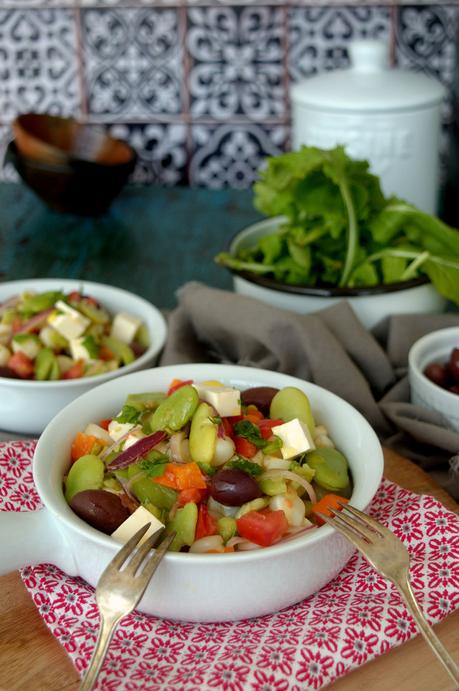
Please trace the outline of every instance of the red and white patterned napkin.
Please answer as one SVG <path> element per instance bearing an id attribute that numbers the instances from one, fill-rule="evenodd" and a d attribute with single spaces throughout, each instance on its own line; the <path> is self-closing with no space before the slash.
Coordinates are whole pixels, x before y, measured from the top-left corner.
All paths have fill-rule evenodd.
<path id="1" fill-rule="evenodd" d="M 322 688 L 361 665 L 416 635 L 416 629 L 396 590 L 356 553 L 337 577 L 316 594 L 288 609 L 255 619 L 218 624 L 185 623 L 165 620 L 135 612 L 124 618 L 116 630 L 97 687 L 106 691 L 116 690 L 195 691 L 205 689 L 232 691 L 302 691 Z M 430 496 L 419 496 L 384 479 L 371 506 L 370 513 L 396 533 L 410 549 L 412 585 L 419 603 L 431 624 L 435 624 L 459 607 L 459 519 Z M 22 578 L 46 624 L 68 653 L 78 672 L 82 673 L 90 660 L 98 631 L 99 619 L 93 588 L 80 579 L 67 576 L 55 566 L 44 564 L 22 569 Z M 0 511 L 28 511 L 40 508 L 41 503 L 33 482 L 31 464 L 35 443 L 31 441 L 0 443 Z"/>

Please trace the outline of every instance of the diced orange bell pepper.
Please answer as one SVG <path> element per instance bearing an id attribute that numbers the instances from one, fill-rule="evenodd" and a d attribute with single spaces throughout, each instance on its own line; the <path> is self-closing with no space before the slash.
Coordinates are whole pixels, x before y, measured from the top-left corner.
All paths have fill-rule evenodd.
<path id="1" fill-rule="evenodd" d="M 206 489 L 207 485 L 206 480 L 198 465 L 194 462 L 180 464 L 170 463 L 166 464 L 165 471 L 162 476 L 152 478 L 153 482 L 178 490 L 193 489 Z"/>
<path id="2" fill-rule="evenodd" d="M 167 394 L 167 396 L 170 396 L 175 391 L 183 386 L 190 384 L 192 384 L 192 380 L 187 380 L 173 379 L 169 387 Z"/>
<path id="3" fill-rule="evenodd" d="M 206 498 L 207 494 L 207 489 L 191 488 L 187 489 L 181 490 L 177 500 L 177 504 L 179 508 L 190 502 L 196 503 L 198 505 Z"/>
<path id="4" fill-rule="evenodd" d="M 317 520 L 318 525 L 324 525 L 325 521 L 317 514 L 320 513 L 332 517 L 333 515 L 330 509 L 341 510 L 341 507 L 338 502 L 346 503 L 350 500 L 342 496 L 329 493 L 331 494 L 324 495 L 319 501 L 312 505 L 312 512 Z"/>
<path id="5" fill-rule="evenodd" d="M 93 447 L 98 441 L 96 437 L 92 435 L 87 435 L 81 432 L 77 432 L 72 444 L 71 449 L 71 455 L 72 461 L 75 461 L 81 457 L 85 455 L 90 454 Z"/>

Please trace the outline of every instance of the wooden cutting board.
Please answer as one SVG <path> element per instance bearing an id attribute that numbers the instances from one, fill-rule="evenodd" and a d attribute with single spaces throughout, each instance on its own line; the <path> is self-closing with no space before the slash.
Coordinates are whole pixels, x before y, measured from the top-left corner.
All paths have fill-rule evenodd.
<path id="1" fill-rule="evenodd" d="M 57 691 L 78 689 L 79 678 L 65 651 L 49 631 L 39 615 L 17 572 L 0 578 L 0 691 Z M 421 637 L 417 635 L 415 639 L 384 655 L 353 672 L 329 687 L 336 691 L 356 691 L 369 688 L 374 691 L 453 691 L 454 686 Z M 459 507 L 454 500 L 418 467 L 390 450 L 385 450 L 385 477 L 406 488 L 421 494 L 432 494 L 448 508 L 459 513 Z M 455 659 L 459 661 L 459 610 L 435 627 L 436 632 Z"/>

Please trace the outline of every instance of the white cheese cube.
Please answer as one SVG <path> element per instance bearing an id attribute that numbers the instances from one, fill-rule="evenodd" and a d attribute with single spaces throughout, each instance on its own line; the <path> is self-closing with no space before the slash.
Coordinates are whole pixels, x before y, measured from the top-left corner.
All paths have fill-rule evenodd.
<path id="1" fill-rule="evenodd" d="M 150 512 L 142 506 L 140 506 L 128 517 L 111 535 L 116 541 L 124 544 L 141 528 L 149 522 L 152 523 L 138 544 L 140 544 L 159 530 L 164 528 L 164 524 L 160 521 Z"/>
<path id="2" fill-rule="evenodd" d="M 67 314 L 52 313 L 48 318 L 48 323 L 57 331 L 69 341 L 80 337 L 91 322 L 82 315 L 77 318 Z"/>
<path id="3" fill-rule="evenodd" d="M 67 314 L 75 319 L 82 317 L 86 319 L 79 311 L 72 307 L 62 300 L 58 300 L 55 304 L 54 307 L 65 314 Z"/>
<path id="4" fill-rule="evenodd" d="M 75 360 L 79 360 L 90 361 L 94 360 L 85 344 L 85 338 L 70 339 L 69 346 L 72 358 Z"/>
<path id="5" fill-rule="evenodd" d="M 241 396 L 240 391 L 231 387 L 223 386 L 205 386 L 198 384 L 193 384 L 198 393 L 200 399 L 210 404 L 221 417 L 233 416 L 241 414 Z"/>
<path id="6" fill-rule="evenodd" d="M 314 442 L 308 427 L 297 418 L 286 423 L 273 427 L 272 430 L 273 434 L 279 437 L 282 441 L 281 453 L 283 458 L 289 459 L 315 448 Z"/>
<path id="7" fill-rule="evenodd" d="M 113 441 L 117 441 L 126 434 L 134 427 L 134 423 L 120 423 L 115 420 L 111 420 L 108 426 L 108 432 Z"/>
<path id="8" fill-rule="evenodd" d="M 111 337 L 115 338 L 129 345 L 133 340 L 138 329 L 141 324 L 141 320 L 127 313 L 121 312 L 114 317 L 111 330 Z"/>

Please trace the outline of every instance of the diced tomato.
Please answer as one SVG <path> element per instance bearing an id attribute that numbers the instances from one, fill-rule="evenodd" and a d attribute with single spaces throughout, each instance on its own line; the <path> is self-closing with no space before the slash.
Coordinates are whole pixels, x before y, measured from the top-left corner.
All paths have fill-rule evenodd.
<path id="1" fill-rule="evenodd" d="M 261 546 L 266 547 L 278 542 L 287 531 L 289 526 L 285 513 L 281 510 L 276 511 L 252 511 L 245 514 L 240 518 L 236 520 L 238 533 L 242 537 Z"/>
<path id="2" fill-rule="evenodd" d="M 99 421 L 99 426 L 106 430 L 108 430 L 109 425 L 111 421 L 110 417 L 109 419 L 103 419 Z"/>
<path id="3" fill-rule="evenodd" d="M 167 394 L 167 396 L 170 396 L 173 392 L 182 387 L 186 385 L 194 383 L 193 382 L 193 380 L 185 380 L 173 379 L 169 387 Z"/>
<path id="4" fill-rule="evenodd" d="M 11 325 L 12 333 L 14 334 L 16 333 L 22 328 L 23 324 L 23 320 L 19 317 L 15 317 L 12 321 Z"/>
<path id="5" fill-rule="evenodd" d="M 70 367 L 62 376 L 63 379 L 74 379 L 82 377 L 84 373 L 84 362 L 82 359 L 76 361 L 75 364 Z"/>
<path id="6" fill-rule="evenodd" d="M 190 502 L 196 503 L 198 506 L 206 497 L 208 492 L 207 489 L 192 488 L 186 489 L 180 491 L 177 501 L 177 504 L 179 508 Z"/>
<path id="7" fill-rule="evenodd" d="M 278 420 L 273 420 L 267 418 L 260 420 L 256 423 L 260 430 L 261 436 L 265 439 L 269 439 L 272 435 L 272 428 L 279 425 L 283 425 L 283 420 L 277 419 Z"/>
<path id="8" fill-rule="evenodd" d="M 92 435 L 87 435 L 81 432 L 77 432 L 72 444 L 71 449 L 71 457 L 74 462 L 81 457 L 85 455 L 90 454 L 92 449 L 97 442 L 98 441 L 96 437 Z"/>
<path id="9" fill-rule="evenodd" d="M 102 345 L 99 350 L 99 359 L 100 359 L 104 361 L 109 361 L 115 359 L 115 357 L 113 353 L 107 346 L 103 345 Z"/>
<path id="10" fill-rule="evenodd" d="M 87 304 L 95 307 L 99 307 L 99 303 L 98 302 L 94 297 L 90 296 L 84 296 L 82 299 L 83 302 Z"/>
<path id="11" fill-rule="evenodd" d="M 207 484 L 205 478 L 198 465 L 194 461 L 189 463 L 181 464 L 170 463 L 166 464 L 165 471 L 162 476 L 152 478 L 153 482 L 178 490 L 193 489 L 207 489 Z"/>
<path id="12" fill-rule="evenodd" d="M 235 437 L 234 436 L 234 433 L 233 428 L 228 418 L 225 417 L 221 419 L 221 424 L 222 424 L 225 435 L 231 438 Z"/>
<path id="13" fill-rule="evenodd" d="M 11 356 L 8 361 L 7 366 L 16 373 L 19 377 L 24 379 L 29 378 L 32 376 L 34 370 L 34 366 L 33 362 L 24 352 L 18 351 Z"/>
<path id="14" fill-rule="evenodd" d="M 241 415 L 229 416 L 226 418 L 229 422 L 232 425 L 244 419 L 244 417 L 241 413 Z"/>
<path id="15" fill-rule="evenodd" d="M 316 519 L 317 525 L 324 525 L 325 521 L 317 514 L 321 513 L 332 518 L 333 514 L 329 509 L 334 509 L 338 511 L 342 508 L 338 502 L 342 503 L 346 503 L 350 500 L 342 496 L 333 494 L 326 494 L 319 501 L 312 505 L 312 512 Z"/>
<path id="16" fill-rule="evenodd" d="M 208 536 L 217 534 L 217 521 L 211 514 L 210 515 L 206 504 L 200 504 L 199 508 L 197 524 L 196 528 L 195 539 L 199 539 Z"/>
<path id="17" fill-rule="evenodd" d="M 68 300 L 70 301 L 77 302 L 81 301 L 82 297 L 81 293 L 78 291 L 72 291 L 68 296 Z"/>
<path id="18" fill-rule="evenodd" d="M 245 438 L 238 436 L 234 436 L 235 449 L 237 454 L 246 458 L 252 458 L 257 452 L 257 447 L 251 442 Z"/>

